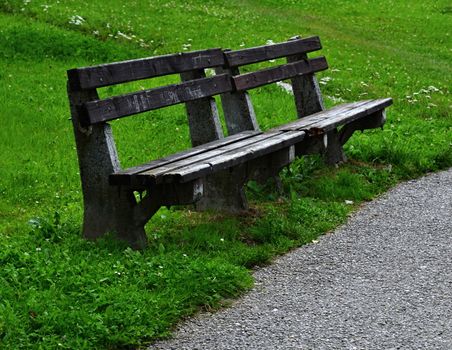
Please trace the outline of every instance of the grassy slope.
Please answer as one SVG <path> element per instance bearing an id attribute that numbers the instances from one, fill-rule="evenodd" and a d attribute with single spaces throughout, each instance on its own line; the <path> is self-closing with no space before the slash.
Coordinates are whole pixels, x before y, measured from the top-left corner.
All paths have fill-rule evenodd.
<path id="1" fill-rule="evenodd" d="M 273 255 L 310 240 L 343 221 L 350 208 L 343 200 L 365 201 L 397 181 L 451 165 L 452 126 L 448 86 L 451 74 L 450 7 L 443 1 L 417 3 L 380 1 L 369 3 L 338 1 L 323 2 L 305 1 L 300 5 L 293 1 L 229 1 L 225 6 L 216 1 L 129 1 L 125 7 L 121 1 L 92 1 L 53 2 L 36 0 L 26 4 L 22 1 L 5 1 L 0 4 L 0 102 L 1 108 L 0 149 L 0 296 L 0 345 L 28 348 L 32 346 L 77 348 L 106 347 L 138 343 L 165 335 L 176 320 L 202 306 L 215 307 L 221 299 L 236 295 L 251 283 L 246 267 L 265 262 Z M 81 215 L 81 199 L 74 146 L 65 93 L 65 70 L 75 66 L 181 51 L 186 43 L 193 49 L 219 46 L 235 48 L 283 40 L 296 34 L 321 36 L 331 68 L 321 76 L 333 78 L 321 86 L 325 95 L 351 101 L 364 98 L 392 96 L 396 103 L 389 110 L 389 121 L 385 130 L 355 135 L 346 147 L 352 163 L 337 170 L 325 169 L 316 158 L 298 161 L 283 177 L 289 199 L 275 202 L 272 193 L 253 185 L 248 189 L 259 211 L 249 218 L 231 218 L 163 209 L 149 225 L 151 247 L 144 253 L 133 252 L 107 239 L 97 244 L 83 241 L 77 236 Z M 183 107 L 177 106 L 114 124 L 122 163 L 125 167 L 185 148 L 189 143 Z M 261 125 L 266 128 L 290 119 L 294 113 L 292 98 L 274 86 L 253 91 L 252 96 Z M 83 16 L 82 26 L 69 23 L 73 15 Z M 159 82 L 172 82 L 175 78 L 162 78 Z M 133 39 L 126 40 L 118 31 Z"/>

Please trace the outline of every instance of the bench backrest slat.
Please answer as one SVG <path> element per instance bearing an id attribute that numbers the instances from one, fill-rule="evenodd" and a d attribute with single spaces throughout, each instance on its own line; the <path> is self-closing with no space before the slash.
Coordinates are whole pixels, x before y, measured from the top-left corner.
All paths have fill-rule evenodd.
<path id="1" fill-rule="evenodd" d="M 198 79 L 185 82 L 137 92 L 84 103 L 81 108 L 82 124 L 89 125 L 100 123 L 119 118 L 143 112 L 198 99 L 232 91 L 232 83 L 229 74 L 221 74 L 211 77 Z"/>
<path id="2" fill-rule="evenodd" d="M 224 64 L 224 58 L 223 51 L 218 48 L 213 49 L 153 57 L 126 61 L 89 67 L 72 69 L 68 71 L 68 75 L 70 84 L 73 89 L 92 89 L 122 83 L 183 72 L 194 70 L 220 66 Z"/>
<path id="3" fill-rule="evenodd" d="M 296 76 L 304 74 L 309 74 L 327 69 L 328 67 L 325 57 L 317 57 L 317 58 L 290 63 L 272 68 L 265 69 L 250 73 L 239 75 L 233 77 L 235 88 L 239 91 L 247 90 L 275 82 L 295 77 Z"/>
<path id="4" fill-rule="evenodd" d="M 272 45 L 268 45 L 245 49 L 225 52 L 225 55 L 227 63 L 230 67 L 235 67 L 269 60 L 299 54 L 320 50 L 322 48 L 319 37 L 316 36 L 303 39 L 298 39 Z"/>

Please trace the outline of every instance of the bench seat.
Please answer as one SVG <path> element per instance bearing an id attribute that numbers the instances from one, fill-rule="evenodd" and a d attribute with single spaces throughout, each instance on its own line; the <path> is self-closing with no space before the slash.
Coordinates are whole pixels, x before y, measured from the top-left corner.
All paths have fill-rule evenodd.
<path id="1" fill-rule="evenodd" d="M 174 155 L 121 171 L 110 175 L 110 185 L 127 186 L 138 190 L 154 185 L 166 183 L 183 183 L 212 174 L 225 169 L 259 158 L 302 142 L 311 135 L 319 136 L 339 126 L 343 126 L 381 111 L 386 107 L 392 104 L 392 98 L 369 100 L 339 105 L 327 110 L 313 114 L 304 118 L 264 132 L 250 131 L 243 132 L 178 153 Z"/>

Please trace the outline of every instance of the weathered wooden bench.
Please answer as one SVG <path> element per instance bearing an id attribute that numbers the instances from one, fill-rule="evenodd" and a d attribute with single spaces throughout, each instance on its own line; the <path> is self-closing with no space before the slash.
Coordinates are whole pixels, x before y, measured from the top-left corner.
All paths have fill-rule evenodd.
<path id="1" fill-rule="evenodd" d="M 324 57 L 309 59 L 307 53 L 321 49 L 319 37 L 295 38 L 286 42 L 234 51 L 217 49 L 154 57 L 68 70 L 68 91 L 80 169 L 84 203 L 83 235 L 88 238 L 95 238 L 112 231 L 138 249 L 146 245 L 145 224 L 160 207 L 195 203 L 197 209 L 217 209 L 236 211 L 248 208 L 243 188 L 249 179 L 261 180 L 274 177 L 297 156 L 317 152 L 324 154 L 327 162 L 333 164 L 345 160 L 342 146 L 356 130 L 380 127 L 385 123 L 384 109 L 393 102 L 390 98 L 349 103 L 325 110 L 315 73 L 327 69 L 327 63 Z M 185 103 L 193 148 L 176 154 L 127 169 L 121 169 L 111 129 L 108 121 L 180 103 Z M 291 78 L 298 118 L 292 122 L 264 132 L 260 130 L 247 90 Z M 182 83 L 100 99 L 96 90 L 102 87 L 161 76 L 180 73 Z M 239 70 L 241 66 L 287 57 L 286 64 L 242 74 Z M 221 95 L 228 136 L 223 135 L 214 95 Z M 206 77 L 206 68 L 214 68 L 217 75 Z M 142 194 L 141 199 L 136 198 L 134 191 Z"/>

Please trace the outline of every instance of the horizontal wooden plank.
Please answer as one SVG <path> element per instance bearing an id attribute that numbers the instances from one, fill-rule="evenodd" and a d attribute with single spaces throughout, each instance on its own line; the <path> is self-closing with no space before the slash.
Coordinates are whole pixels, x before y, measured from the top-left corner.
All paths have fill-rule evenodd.
<path id="1" fill-rule="evenodd" d="M 155 168 L 135 175 L 137 185 L 138 184 L 150 184 L 161 183 L 164 174 L 186 166 L 194 166 L 199 163 L 208 163 L 212 158 L 230 151 L 232 152 L 238 149 L 250 147 L 255 144 L 262 141 L 283 133 L 279 131 L 275 132 L 267 133 L 263 133 L 234 143 L 210 150 L 194 156 L 171 163 L 167 165 Z"/>
<path id="2" fill-rule="evenodd" d="M 391 98 L 386 99 L 371 100 L 366 104 L 362 105 L 349 111 L 336 115 L 332 118 L 326 119 L 316 124 L 317 127 L 328 131 L 338 126 L 347 124 L 356 120 L 370 115 L 378 111 L 382 110 L 393 103 Z"/>
<path id="3" fill-rule="evenodd" d="M 311 52 L 321 49 L 321 44 L 318 36 L 308 37 L 310 38 L 292 40 L 286 42 L 238 50 L 232 51 L 226 51 L 225 54 L 227 64 L 231 67 L 245 65 L 292 55 Z"/>
<path id="4" fill-rule="evenodd" d="M 287 131 L 292 130 L 309 130 L 310 126 L 316 123 L 318 123 L 325 119 L 327 119 L 343 112 L 354 108 L 362 104 L 367 103 L 367 101 L 363 101 L 356 103 L 347 103 L 335 106 L 329 109 L 318 112 L 304 117 L 280 126 L 273 128 L 268 131 L 279 130 Z"/>
<path id="5" fill-rule="evenodd" d="M 245 131 L 240 133 L 218 140 L 201 145 L 166 157 L 143 164 L 138 166 L 132 167 L 110 175 L 110 179 L 109 181 L 111 185 L 131 185 L 133 175 L 162 166 L 200 154 L 205 152 L 249 138 L 262 133 L 259 131 Z"/>
<path id="6" fill-rule="evenodd" d="M 220 66 L 224 64 L 224 58 L 223 51 L 219 48 L 205 50 L 152 57 L 99 65 L 95 66 L 71 69 L 67 72 L 70 85 L 75 89 L 91 89 L 138 80 L 199 69 Z"/>
<path id="7" fill-rule="evenodd" d="M 275 135 L 270 138 L 264 139 L 251 145 L 227 152 L 208 159 L 208 162 L 198 163 L 177 169 L 166 173 L 162 175 L 162 182 L 178 182 L 182 183 L 226 169 L 269 154 L 288 147 L 300 142 L 305 138 L 305 131 L 291 131 Z"/>
<path id="8" fill-rule="evenodd" d="M 387 107 L 392 104 L 392 99 L 390 98 L 383 99 L 369 100 L 339 105 L 327 110 L 313 114 L 291 123 L 276 128 L 273 130 L 304 130 L 309 132 L 310 129 L 320 129 L 326 132 L 338 126 L 346 124 L 358 119 L 374 113 Z"/>
<path id="9" fill-rule="evenodd" d="M 88 102 L 83 105 L 80 112 L 83 124 L 88 125 L 96 124 L 123 117 L 155 109 L 202 98 L 222 93 L 232 91 L 231 77 L 227 74 L 222 74 L 211 77 L 193 80 L 181 83 L 166 86 L 113 97 L 101 100 L 97 100 Z"/>
<path id="10" fill-rule="evenodd" d="M 299 61 L 292 63 L 290 63 L 276 67 L 265 69 L 250 73 L 234 76 L 233 79 L 236 90 L 241 91 L 250 89 L 275 82 L 295 77 L 299 75 L 313 73 L 327 69 L 328 67 L 325 57 L 322 56 L 304 61 Z"/>

